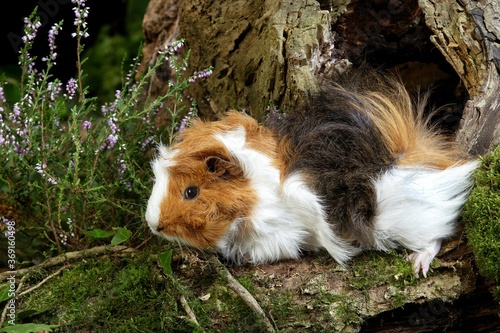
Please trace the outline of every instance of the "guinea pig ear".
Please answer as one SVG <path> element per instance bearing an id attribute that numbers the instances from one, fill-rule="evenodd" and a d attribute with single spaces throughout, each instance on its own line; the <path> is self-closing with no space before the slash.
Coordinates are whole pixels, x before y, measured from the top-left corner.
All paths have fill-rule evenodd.
<path id="1" fill-rule="evenodd" d="M 211 173 L 223 178 L 228 178 L 242 176 L 243 174 L 242 169 L 234 163 L 228 160 L 215 156 L 210 156 L 205 159 L 207 170 Z"/>

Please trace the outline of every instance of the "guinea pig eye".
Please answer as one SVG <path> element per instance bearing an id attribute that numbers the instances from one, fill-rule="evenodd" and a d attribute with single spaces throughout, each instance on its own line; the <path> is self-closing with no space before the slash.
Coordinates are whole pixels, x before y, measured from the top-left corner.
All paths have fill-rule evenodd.
<path id="1" fill-rule="evenodd" d="M 192 200 L 196 198 L 199 194 L 200 191 L 198 187 L 194 186 L 190 186 L 186 188 L 184 192 L 184 199 L 188 200 Z"/>

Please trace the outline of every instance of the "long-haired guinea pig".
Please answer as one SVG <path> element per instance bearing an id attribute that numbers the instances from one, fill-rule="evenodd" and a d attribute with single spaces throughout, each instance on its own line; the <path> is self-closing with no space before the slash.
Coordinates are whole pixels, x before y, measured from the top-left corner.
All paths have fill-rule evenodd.
<path id="1" fill-rule="evenodd" d="M 177 142 L 171 147 L 161 146 L 152 164 L 155 182 L 147 207 L 146 219 L 153 233 L 197 248 L 217 250 L 231 262 L 256 264 L 273 262 L 287 258 L 298 258 L 301 251 L 325 248 L 338 263 L 343 264 L 362 250 L 373 249 L 386 251 L 401 246 L 413 252 L 409 257 L 413 262 L 416 275 L 421 271 L 425 277 L 431 262 L 440 249 L 442 240 L 454 234 L 457 219 L 472 185 L 472 175 L 479 162 L 469 158 L 455 143 L 450 143 L 428 126 L 420 106 L 415 106 L 409 94 L 397 80 L 364 74 L 341 81 L 323 83 L 320 90 L 304 107 L 264 124 L 259 124 L 250 116 L 234 111 L 230 112 L 221 120 L 210 122 L 195 120 L 181 133 Z"/>

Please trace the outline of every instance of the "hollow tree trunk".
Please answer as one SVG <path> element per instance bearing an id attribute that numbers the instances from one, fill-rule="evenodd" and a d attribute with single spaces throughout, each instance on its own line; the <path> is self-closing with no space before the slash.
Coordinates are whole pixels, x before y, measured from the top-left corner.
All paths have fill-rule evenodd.
<path id="1" fill-rule="evenodd" d="M 425 14 L 426 23 L 432 30 L 434 34 L 431 39 L 459 75 L 470 96 L 464 110 L 464 115 L 457 139 L 473 153 L 480 154 L 488 150 L 493 142 L 498 144 L 500 135 L 500 1 L 457 1 L 453 0 L 439 1 L 420 0 L 419 4 Z"/>
<path id="2" fill-rule="evenodd" d="M 430 80 L 440 81 L 440 74 L 459 77 L 455 87 L 448 86 L 448 91 L 464 89 L 441 103 L 452 103 L 454 98 L 465 102 L 465 107 L 460 107 L 463 117 L 456 137 L 472 154 L 480 154 L 488 150 L 493 142 L 498 143 L 500 135 L 498 112 L 499 104 L 500 28 L 498 22 L 500 11 L 498 2 L 401 0 L 357 2 L 345 0 L 317 2 L 313 0 L 292 1 L 272 0 L 235 1 L 151 0 L 144 22 L 145 47 L 143 65 L 150 63 L 155 56 L 155 52 L 168 42 L 183 37 L 192 52 L 190 64 L 191 70 L 200 69 L 210 65 L 215 67 L 214 73 L 205 83 L 192 86 L 188 93 L 198 101 L 202 116 L 211 117 L 222 114 L 227 108 L 242 108 L 259 119 L 270 104 L 285 110 L 295 106 L 316 88 L 315 76 L 345 65 L 346 60 L 354 61 L 361 56 L 369 63 L 391 67 L 397 67 L 410 62 L 437 64 L 439 68 Z M 152 91 L 160 92 L 166 85 L 170 70 L 166 67 L 152 83 Z M 376 55 L 384 49 L 382 58 Z M 431 51 L 437 47 L 440 52 Z"/>
<path id="3" fill-rule="evenodd" d="M 153 62 L 157 51 L 174 39 L 185 38 L 187 48 L 191 49 L 190 72 L 213 65 L 214 73 L 205 81 L 192 85 L 186 93 L 197 100 L 201 116 L 212 118 L 219 116 L 228 108 L 240 108 L 260 119 L 270 105 L 289 111 L 306 98 L 308 94 L 316 89 L 316 78 L 335 70 L 341 70 L 351 62 L 364 61 L 399 73 L 409 88 L 432 88 L 436 92 L 431 99 L 438 106 L 449 105 L 447 118 L 457 119 L 450 126 L 463 146 L 473 154 L 481 154 L 500 141 L 500 23 L 500 3 L 496 1 L 442 0 L 384 0 L 362 1 L 334 0 L 317 2 L 313 0 L 290 1 L 280 0 L 205 0 L 151 0 L 143 22 L 144 34 L 143 67 Z M 488 305 L 488 310 L 464 311 L 475 289 L 485 285 L 477 276 L 470 251 L 460 240 L 454 240 L 440 255 L 443 265 L 440 273 L 412 288 L 377 285 L 360 293 L 344 292 L 359 318 L 365 319 L 385 313 L 383 320 L 401 328 L 394 316 L 397 305 L 391 295 L 406 295 L 405 303 L 412 312 L 405 314 L 406 331 L 422 331 L 422 325 L 412 325 L 411 316 L 431 307 L 434 299 L 461 305 L 446 307 L 446 317 L 425 324 L 429 330 L 455 325 L 469 317 L 483 330 L 498 312 L 498 305 L 490 299 L 481 301 Z M 277 283 L 283 288 L 273 287 L 273 293 L 296 292 L 298 282 L 302 291 L 294 295 L 293 306 L 310 306 L 324 295 L 350 289 L 349 281 L 357 272 L 330 271 L 333 266 L 313 263 L 284 263 L 257 268 L 233 268 L 234 276 L 245 276 L 250 271 L 255 280 L 256 299 L 268 299 L 267 285 Z M 151 81 L 150 91 L 158 95 L 164 90 L 171 74 L 167 65 Z M 284 331 L 317 323 L 328 325 L 332 318 L 310 316 L 307 320 L 295 321 L 291 318 Z M 315 277 L 324 279 L 325 286 L 315 288 L 322 291 L 314 294 L 305 291 Z M 358 331 L 362 324 L 355 322 L 329 328 Z M 319 304 L 322 310 L 334 312 L 332 305 Z M 304 278 L 285 274 L 293 270 L 300 271 Z M 309 274 L 311 267 L 318 271 L 314 275 Z M 491 327 L 499 327 L 497 320 Z"/>

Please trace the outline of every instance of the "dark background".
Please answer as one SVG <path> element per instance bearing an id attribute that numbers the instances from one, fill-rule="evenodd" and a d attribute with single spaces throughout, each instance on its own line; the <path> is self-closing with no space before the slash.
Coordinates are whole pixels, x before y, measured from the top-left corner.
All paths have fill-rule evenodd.
<path id="1" fill-rule="evenodd" d="M 86 0 L 86 7 L 90 8 L 87 20 L 89 37 L 84 38 L 82 42 L 85 46 L 82 58 L 88 58 L 85 68 L 87 84 L 91 89 L 91 93 L 96 94 L 101 93 L 109 99 L 119 84 L 125 58 L 131 59 L 137 55 L 142 38 L 142 19 L 149 0 Z M 64 20 L 63 27 L 56 39 L 58 57 L 56 61 L 57 65 L 51 70 L 52 76 L 59 79 L 64 83 L 76 75 L 76 39 L 70 36 L 75 30 L 74 22 L 75 16 L 72 8 L 76 6 L 69 0 L 19 0 L 10 2 L 0 13 L 0 34 L 1 38 L 0 67 L 0 75 L 18 79 L 21 73 L 18 64 L 19 49 L 23 47 L 22 38 L 24 31 L 24 18 L 29 16 L 37 6 L 37 15 L 41 18 L 42 26 L 39 30 L 30 54 L 37 57 L 36 63 L 39 70 L 45 67 L 40 59 L 48 54 L 48 32 L 55 23 Z"/>

